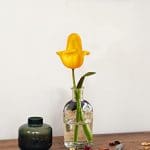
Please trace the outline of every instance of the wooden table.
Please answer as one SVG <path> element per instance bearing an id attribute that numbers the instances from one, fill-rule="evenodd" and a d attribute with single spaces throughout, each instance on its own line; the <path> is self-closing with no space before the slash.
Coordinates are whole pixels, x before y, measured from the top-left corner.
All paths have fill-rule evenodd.
<path id="1" fill-rule="evenodd" d="M 150 142 L 150 132 L 142 132 L 138 133 L 131 133 L 113 134 L 104 134 L 94 135 L 94 150 L 98 150 L 100 146 L 101 147 L 105 147 L 110 149 L 108 150 L 113 150 L 116 148 L 114 147 L 109 147 L 109 142 L 114 142 L 112 141 L 118 140 L 122 143 L 124 144 L 124 150 L 144 150 L 144 148 L 145 147 L 141 146 L 141 142 Z M 17 140 L 13 139 L 15 140 L 0 140 L 0 150 L 19 150 L 18 146 L 17 145 Z M 63 137 L 54 137 L 53 140 L 53 145 L 51 149 L 52 150 L 65 150 L 65 149 L 63 145 Z M 146 150 L 150 150 L 150 146 L 149 145 L 149 149 Z"/>

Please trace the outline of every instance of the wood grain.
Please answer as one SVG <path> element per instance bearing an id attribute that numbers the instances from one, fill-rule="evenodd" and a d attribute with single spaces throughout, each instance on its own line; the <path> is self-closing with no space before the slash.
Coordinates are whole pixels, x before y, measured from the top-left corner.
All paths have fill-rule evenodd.
<path id="1" fill-rule="evenodd" d="M 150 142 L 150 132 L 142 132 L 138 133 L 131 133 L 113 134 L 104 134 L 94 135 L 94 150 L 98 150 L 100 146 L 101 147 L 105 147 L 111 149 L 109 150 L 113 150 L 116 148 L 114 147 L 109 147 L 109 142 L 114 142 L 112 141 L 118 140 L 122 143 L 124 144 L 124 150 L 144 150 L 144 148 L 145 147 L 141 146 L 141 142 Z M 16 139 L 12 140 L 0 140 L 0 150 L 19 150 L 18 146 L 17 146 L 18 144 Z M 59 136 L 61 137 L 53 137 L 53 145 L 51 149 L 52 150 L 65 150 L 64 146 L 63 145 L 63 137 Z M 150 146 L 149 149 L 150 150 Z"/>

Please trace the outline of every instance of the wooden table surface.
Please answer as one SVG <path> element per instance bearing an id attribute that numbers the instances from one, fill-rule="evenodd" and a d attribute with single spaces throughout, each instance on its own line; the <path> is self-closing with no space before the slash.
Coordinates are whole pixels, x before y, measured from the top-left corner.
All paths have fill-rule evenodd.
<path id="1" fill-rule="evenodd" d="M 108 150 L 113 150 L 116 148 L 114 147 L 109 147 L 109 142 L 114 142 L 112 141 L 118 140 L 122 143 L 124 144 L 124 150 L 144 150 L 144 148 L 145 147 L 141 146 L 141 142 L 150 142 L 150 132 L 141 132 L 139 133 L 131 133 L 113 134 L 104 134 L 94 135 L 94 150 L 99 150 L 99 147 L 105 147 L 110 149 Z M 17 140 L 15 139 L 13 140 L 0 140 L 0 150 L 19 150 L 18 146 L 17 145 Z M 53 137 L 53 145 L 51 149 L 52 150 L 65 150 L 64 146 L 63 145 L 63 137 Z M 150 150 L 150 145 L 148 149 L 147 147 L 147 150 Z"/>

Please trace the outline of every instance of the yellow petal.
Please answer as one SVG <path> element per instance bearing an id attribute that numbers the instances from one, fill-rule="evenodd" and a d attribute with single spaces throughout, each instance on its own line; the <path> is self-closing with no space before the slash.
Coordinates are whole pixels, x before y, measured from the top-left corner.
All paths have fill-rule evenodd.
<path id="1" fill-rule="evenodd" d="M 57 52 L 57 53 L 60 57 L 63 64 L 67 67 L 72 69 L 79 68 L 83 63 L 84 57 L 82 53 L 78 53 L 74 52 L 69 53 L 65 51 L 59 51 L 61 52 Z"/>
<path id="2" fill-rule="evenodd" d="M 67 43 L 66 50 L 69 51 L 73 49 L 78 50 L 76 51 L 81 51 L 82 49 L 81 39 L 79 35 L 75 33 L 73 33 L 69 35 Z"/>

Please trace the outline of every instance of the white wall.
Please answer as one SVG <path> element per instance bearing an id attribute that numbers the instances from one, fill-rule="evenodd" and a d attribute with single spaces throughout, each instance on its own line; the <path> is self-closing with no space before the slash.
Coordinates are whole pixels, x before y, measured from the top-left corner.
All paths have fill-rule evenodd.
<path id="1" fill-rule="evenodd" d="M 54 131 L 54 135 L 63 135 L 62 112 L 64 104 L 70 99 L 71 95 L 70 87 L 72 86 L 71 75 L 71 71 L 63 66 L 55 52 L 60 49 L 64 49 L 66 45 L 66 39 L 69 34 L 73 32 L 77 32 L 81 35 L 84 49 L 88 49 L 92 54 L 86 57 L 84 65 L 76 71 L 76 75 L 79 79 L 80 75 L 88 71 L 97 71 L 96 75 L 87 79 L 85 85 L 85 97 L 90 101 L 94 108 L 94 133 L 132 132 L 137 131 L 146 131 L 150 130 L 150 96 L 149 92 L 150 88 L 150 11 L 150 0 L 1 0 L 0 3 L 0 139 L 17 138 L 17 131 L 19 126 L 25 122 L 29 116 L 39 115 L 44 117 L 45 122 L 51 124 Z"/>

